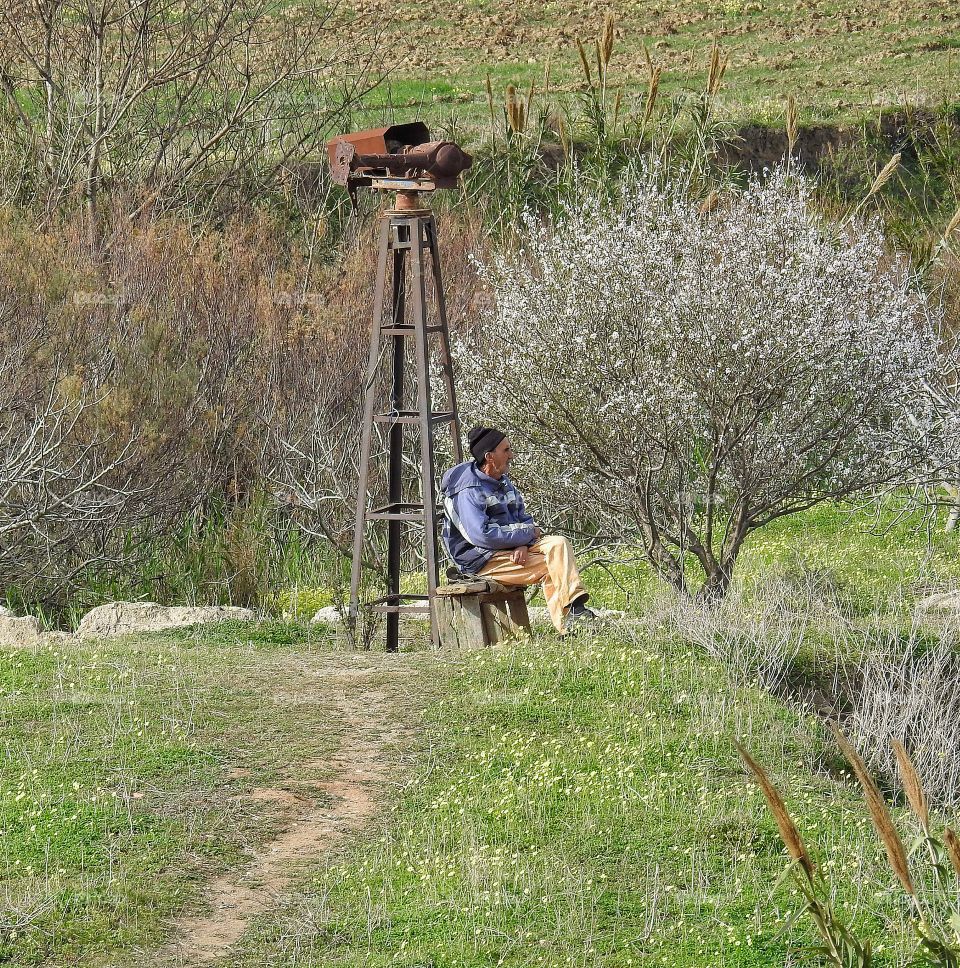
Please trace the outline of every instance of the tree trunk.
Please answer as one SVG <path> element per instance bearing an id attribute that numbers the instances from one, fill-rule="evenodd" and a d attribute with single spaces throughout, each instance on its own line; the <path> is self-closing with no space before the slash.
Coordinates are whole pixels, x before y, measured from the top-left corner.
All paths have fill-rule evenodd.
<path id="1" fill-rule="evenodd" d="M 659 528 L 655 521 L 648 491 L 640 489 L 638 493 L 640 504 L 635 516 L 635 520 L 639 527 L 645 553 L 660 578 L 665 581 L 678 592 L 683 595 L 689 597 L 689 590 L 687 586 L 682 559 L 676 558 L 666 546 L 661 537 Z"/>
<path id="2" fill-rule="evenodd" d="M 684 596 L 689 596 L 689 591 L 683 569 L 682 562 L 675 557 L 662 542 L 656 529 L 644 525 L 642 529 L 644 550 L 659 577 Z"/>
<path id="3" fill-rule="evenodd" d="M 710 552 L 705 559 L 700 558 L 707 578 L 697 594 L 696 601 L 710 605 L 717 604 L 726 596 L 731 583 L 735 563 L 744 540 L 751 529 L 750 519 L 745 509 L 741 509 L 737 514 L 723 543 L 718 560 Z"/>
<path id="4" fill-rule="evenodd" d="M 91 140 L 88 150 L 86 182 L 84 191 L 86 201 L 88 224 L 88 241 L 92 252 L 96 252 L 99 248 L 100 235 L 99 228 L 99 199 L 101 152 L 103 146 L 105 111 L 105 90 L 104 67 L 105 45 L 105 16 L 102 11 L 100 20 L 90 25 L 94 40 L 93 54 L 94 62 L 94 105 Z"/>
<path id="5" fill-rule="evenodd" d="M 949 533 L 955 530 L 960 520 L 960 505 L 953 505 L 950 510 L 945 525 L 945 531 Z"/>
<path id="6" fill-rule="evenodd" d="M 954 531 L 960 521 L 960 487 L 952 483 L 944 483 L 943 487 L 949 496 L 951 501 L 950 508 L 945 526 L 945 531 L 950 532 Z"/>
<path id="7" fill-rule="evenodd" d="M 689 591 L 681 564 L 661 545 L 659 551 L 663 554 L 652 554 L 649 550 L 648 555 L 661 579 L 665 580 L 677 591 L 685 596 L 689 596 Z"/>
<path id="8" fill-rule="evenodd" d="M 732 577 L 733 562 L 731 561 L 726 568 L 717 563 L 707 574 L 705 581 L 694 598 L 697 602 L 712 606 L 719 604 L 727 594 Z"/>

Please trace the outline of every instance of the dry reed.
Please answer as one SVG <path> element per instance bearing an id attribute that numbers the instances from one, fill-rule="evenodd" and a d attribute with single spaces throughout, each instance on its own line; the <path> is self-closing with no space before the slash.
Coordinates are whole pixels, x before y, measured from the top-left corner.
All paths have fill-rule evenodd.
<path id="1" fill-rule="evenodd" d="M 706 89 L 708 95 L 712 96 L 716 94 L 719 89 L 723 76 L 729 63 L 729 57 L 722 54 L 715 39 L 712 44 Z"/>
<path id="2" fill-rule="evenodd" d="M 656 102 L 659 88 L 661 73 L 661 66 L 654 67 L 648 56 L 648 87 L 643 117 L 643 124 L 646 125 L 652 116 Z"/>
<path id="3" fill-rule="evenodd" d="M 943 235 L 943 241 L 947 242 L 951 236 L 960 226 L 960 208 L 958 208 L 946 226 Z"/>
<path id="4" fill-rule="evenodd" d="M 899 166 L 902 157 L 900 152 L 896 152 L 876 177 L 865 198 L 870 198 L 882 189 L 885 184 L 889 181 Z"/>
<path id="5" fill-rule="evenodd" d="M 900 774 L 906 796 L 914 813 L 920 822 L 924 832 L 929 832 L 929 809 L 922 785 L 913 762 L 902 743 L 898 740 L 893 740 L 892 745 L 895 753 Z"/>
<path id="6" fill-rule="evenodd" d="M 782 840 L 792 858 L 801 865 L 809 880 L 812 880 L 815 867 L 787 810 L 784 801 L 764 770 L 739 742 L 734 741 L 736 748 L 755 777 L 762 791 L 777 825 Z"/>
<path id="7" fill-rule="evenodd" d="M 512 84 L 509 84 L 506 89 L 505 105 L 508 123 L 512 131 L 516 133 L 523 133 L 525 122 L 525 113 L 523 103 L 518 99 L 516 87 Z"/>
<path id="8" fill-rule="evenodd" d="M 886 802 L 861 757 L 835 724 L 831 723 L 830 727 L 845 757 L 851 766 L 864 792 L 865 800 L 874 825 L 884 845 L 890 866 L 908 895 L 915 896 L 908 865 L 906 851 L 891 818 Z"/>
<path id="9" fill-rule="evenodd" d="M 565 161 L 569 162 L 572 150 L 572 146 L 568 130 L 565 122 L 563 118 L 559 117 L 557 121 L 558 132 Z"/>
<path id="10" fill-rule="evenodd" d="M 587 83 L 592 86 L 592 77 L 585 49 L 582 41 L 579 36 L 576 39 L 576 43 L 582 67 Z"/>
<path id="11" fill-rule="evenodd" d="M 615 21 L 612 13 L 608 12 L 605 17 L 603 31 L 599 43 L 599 47 L 604 73 L 605 73 L 612 57 L 615 29 Z"/>
<path id="12" fill-rule="evenodd" d="M 792 94 L 788 96 L 786 114 L 786 132 L 788 143 L 788 154 L 792 157 L 798 138 L 798 111 L 795 97 Z"/>
<path id="13" fill-rule="evenodd" d="M 951 865 L 958 876 L 960 876 L 960 838 L 952 828 L 946 827 L 943 834 L 943 839 Z"/>

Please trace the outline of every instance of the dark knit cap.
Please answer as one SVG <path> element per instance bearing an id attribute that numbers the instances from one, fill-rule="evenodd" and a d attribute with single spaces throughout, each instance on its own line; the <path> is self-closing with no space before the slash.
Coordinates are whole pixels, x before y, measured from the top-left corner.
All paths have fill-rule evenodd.
<path id="1" fill-rule="evenodd" d="M 481 465 L 484 461 L 486 453 L 493 451 L 504 439 L 506 435 L 496 429 L 477 425 L 468 432 L 468 441 L 470 450 L 475 460 Z"/>

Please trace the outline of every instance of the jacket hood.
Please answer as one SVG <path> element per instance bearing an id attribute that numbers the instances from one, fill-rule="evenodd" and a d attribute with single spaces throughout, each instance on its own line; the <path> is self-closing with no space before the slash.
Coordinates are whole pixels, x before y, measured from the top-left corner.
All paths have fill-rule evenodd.
<path id="1" fill-rule="evenodd" d="M 441 483 L 441 488 L 446 495 L 451 497 L 468 487 L 474 487 L 481 486 L 481 480 L 477 475 L 475 466 L 473 461 L 465 461 L 448 470 L 443 476 Z"/>
<path id="2" fill-rule="evenodd" d="M 447 496 L 451 497 L 469 487 L 476 487 L 488 489 L 504 486 L 510 483 L 510 478 L 506 473 L 498 480 L 494 480 L 478 471 L 475 461 L 469 460 L 450 468 L 443 476 L 441 483 L 441 489 Z"/>

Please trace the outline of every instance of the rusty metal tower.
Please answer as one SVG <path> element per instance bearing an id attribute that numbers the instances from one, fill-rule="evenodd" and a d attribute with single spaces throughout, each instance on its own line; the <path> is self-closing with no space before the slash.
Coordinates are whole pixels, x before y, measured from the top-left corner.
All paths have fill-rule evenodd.
<path id="1" fill-rule="evenodd" d="M 471 158 L 450 142 L 430 142 L 426 126 L 418 122 L 338 137 L 328 144 L 334 180 L 347 186 L 353 199 L 359 186 L 396 193 L 394 206 L 380 216 L 378 255 L 370 349 L 364 384 L 364 400 L 360 447 L 360 468 L 351 575 L 350 622 L 356 623 L 361 607 L 386 614 L 386 650 L 398 651 L 400 618 L 405 615 L 428 615 L 434 647 L 439 644 L 434 605 L 439 576 L 437 538 L 438 520 L 434 436 L 437 426 L 448 426 L 454 459 L 463 460 L 435 217 L 421 199 L 438 188 L 454 187 L 459 174 L 470 166 Z M 387 528 L 386 595 L 362 604 L 360 596 L 364 544 L 368 526 L 382 522 Z M 426 593 L 411 594 L 400 591 L 405 529 L 422 526 Z M 370 482 L 375 430 L 379 425 L 387 430 L 387 502 L 371 508 Z M 405 499 L 404 460 L 407 444 L 418 436 L 419 502 Z M 435 411 L 431 380 L 431 347 L 436 347 L 445 408 Z M 389 408 L 377 411 L 387 386 L 389 390 Z M 427 305 L 431 280 L 435 313 Z M 384 355 L 391 359 L 389 378 L 385 372 Z"/>

